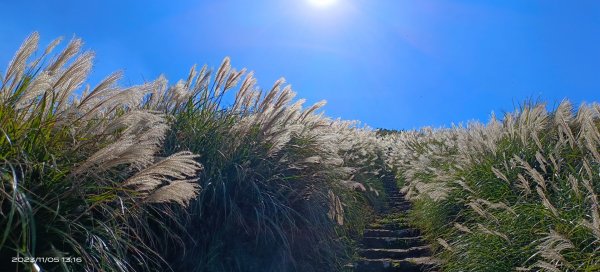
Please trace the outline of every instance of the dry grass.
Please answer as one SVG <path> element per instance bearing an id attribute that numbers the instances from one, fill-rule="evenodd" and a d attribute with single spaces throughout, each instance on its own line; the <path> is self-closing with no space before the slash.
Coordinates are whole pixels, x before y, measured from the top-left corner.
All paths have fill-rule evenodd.
<path id="1" fill-rule="evenodd" d="M 547 112 L 545 104 L 526 104 L 518 111 L 506 114 L 502 121 L 493 117 L 488 124 L 470 123 L 465 127 L 460 126 L 447 129 L 426 129 L 402 133 L 388 137 L 387 144 L 392 150 L 387 162 L 396 167 L 408 195 L 417 205 L 412 217 L 416 225 L 428 230 L 431 239 L 445 239 L 454 252 L 440 248 L 439 255 L 447 261 L 444 268 L 448 271 L 511 271 L 515 270 L 550 271 L 591 271 L 600 269 L 600 242 L 598 235 L 598 182 L 600 159 L 597 151 L 600 144 L 600 113 L 598 104 L 581 105 L 575 113 L 569 101 L 563 101 L 554 112 Z"/>
<path id="2" fill-rule="evenodd" d="M 71 270 L 100 270 L 129 271 L 156 265 L 162 261 L 149 244 L 151 232 L 140 226 L 152 217 L 146 203 L 173 202 L 185 205 L 198 194 L 199 187 L 193 180 L 185 181 L 190 177 L 195 177 L 201 166 L 191 153 L 178 153 L 161 160 L 158 156 L 169 125 L 165 115 L 144 109 L 144 97 L 151 89 L 149 84 L 124 89 L 116 86 L 119 74 L 109 76 L 90 92 L 85 91 L 80 98 L 73 94 L 81 89 L 92 67 L 93 54 L 88 52 L 80 53 L 82 41 L 73 39 L 62 52 L 47 62 L 48 56 L 59 40 L 55 41 L 39 57 L 34 58 L 39 38 L 36 32 L 24 42 L 7 69 L 0 86 L 0 130 L 2 134 L 0 142 L 0 167 L 2 184 L 0 195 L 3 216 L 0 221 L 3 231 L 0 247 L 3 264 L 13 256 L 32 257 L 52 257 L 61 252 L 60 256 L 81 257 L 83 262 L 75 265 L 39 263 L 22 263 L 20 269 Z"/>
<path id="3" fill-rule="evenodd" d="M 44 269 L 50 271 L 162 271 L 169 269 L 191 271 L 227 271 L 338 270 L 351 255 L 350 237 L 357 236 L 382 198 L 383 150 L 374 131 L 357 123 L 329 119 L 318 112 L 325 101 L 306 107 L 282 78 L 267 93 L 257 88 L 252 72 L 233 69 L 227 57 L 215 73 L 205 66 L 198 72 L 193 66 L 188 78 L 170 85 L 164 77 L 138 86 L 120 87 L 121 72 L 113 73 L 92 88 L 85 82 L 92 68 L 93 52 L 81 52 L 82 41 L 74 38 L 55 56 L 50 55 L 61 39 L 54 41 L 37 57 L 38 34 L 34 33 L 24 42 L 0 80 L 0 181 L 1 228 L 0 255 L 3 261 L 13 257 L 59 256 L 82 257 L 82 263 L 54 263 L 12 264 L 11 271 Z M 223 105 L 223 99 L 235 91 L 233 105 Z"/>

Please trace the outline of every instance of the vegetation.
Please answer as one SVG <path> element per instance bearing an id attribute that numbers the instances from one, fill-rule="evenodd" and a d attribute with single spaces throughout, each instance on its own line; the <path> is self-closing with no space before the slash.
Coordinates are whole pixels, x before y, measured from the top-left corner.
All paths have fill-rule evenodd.
<path id="1" fill-rule="evenodd" d="M 382 159 L 375 132 L 356 123 L 329 119 L 317 113 L 324 101 L 304 109 L 302 100 L 293 100 L 295 93 L 280 79 L 268 93 L 257 89 L 252 74 L 232 69 L 227 58 L 212 77 L 210 69 L 191 70 L 189 78 L 169 87 L 164 77 L 140 86 L 122 88 L 117 85 L 122 74 L 112 74 L 92 89 L 83 86 L 92 66 L 93 53 L 80 51 L 82 41 L 74 39 L 56 57 L 49 57 L 59 40 L 55 41 L 39 56 L 35 57 L 39 36 L 35 33 L 24 42 L 2 77 L 0 96 L 0 178 L 1 231 L 0 252 L 3 266 L 12 264 L 13 270 L 76 271 L 165 271 L 228 271 L 337 270 L 351 255 L 351 236 L 357 236 L 382 198 L 379 176 Z M 12 258 L 64 258 L 71 262 L 40 260 L 11 262 Z M 236 90 L 232 105 L 222 105 L 224 94 Z"/>
<path id="2" fill-rule="evenodd" d="M 423 231 L 443 263 L 442 271 L 600 271 L 600 214 L 597 194 L 600 190 L 600 104 L 582 105 L 576 112 L 566 100 L 550 113 L 543 104 L 530 103 L 498 120 L 494 117 L 485 125 L 478 123 L 445 129 L 425 128 L 417 131 L 373 130 L 356 122 L 329 119 L 318 111 L 324 101 L 305 108 L 282 78 L 268 91 L 258 89 L 252 72 L 233 70 L 227 57 L 217 70 L 192 68 L 188 78 L 170 86 L 164 76 L 139 86 L 119 87 L 120 73 L 113 73 L 93 88 L 84 83 L 92 67 L 93 52 L 81 52 L 82 41 L 74 39 L 56 56 L 51 53 L 61 40 L 54 41 L 42 52 L 37 52 L 38 34 L 34 33 L 23 43 L 0 81 L 0 265 L 13 271 L 338 271 L 354 257 L 354 243 L 386 199 L 381 178 L 394 170 L 400 185 L 414 206 L 406 220 Z M 398 221 L 394 216 L 381 220 Z"/>
<path id="3" fill-rule="evenodd" d="M 397 167 L 403 189 L 415 204 L 410 216 L 412 223 L 425 231 L 431 243 L 437 244 L 439 257 L 445 260 L 443 271 L 600 271 L 600 222 L 598 200 L 600 189 L 600 155 L 597 148 L 600 143 L 600 104 L 581 105 L 575 113 L 570 102 L 564 101 L 553 112 L 547 112 L 545 104 L 528 103 L 516 112 L 506 114 L 502 121 L 493 117 L 487 125 L 472 122 L 465 127 L 455 127 L 447 129 L 425 129 L 398 134 L 387 140 L 392 150 L 388 161 Z"/>

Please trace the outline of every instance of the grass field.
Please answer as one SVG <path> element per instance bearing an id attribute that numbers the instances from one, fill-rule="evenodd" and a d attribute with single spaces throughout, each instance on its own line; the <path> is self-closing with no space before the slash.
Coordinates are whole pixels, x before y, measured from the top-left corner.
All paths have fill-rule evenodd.
<path id="1" fill-rule="evenodd" d="M 408 131 L 377 131 L 353 121 L 332 120 L 319 112 L 325 101 L 306 106 L 281 78 L 268 90 L 258 89 L 252 72 L 232 68 L 227 57 L 218 69 L 192 68 L 187 78 L 170 85 L 164 77 L 136 86 L 120 87 L 121 72 L 113 73 L 92 88 L 87 82 L 94 54 L 81 51 L 82 41 L 74 38 L 59 53 L 52 53 L 59 40 L 38 51 L 39 34 L 34 33 L 26 40 L 0 78 L 0 264 L 10 271 L 255 271 L 338 271 L 355 256 L 355 243 L 386 198 L 381 177 L 395 173 L 399 184 L 414 206 L 409 216 L 410 223 L 423 231 L 443 264 L 442 271 L 600 271 L 600 221 L 598 198 L 600 187 L 600 104 L 582 105 L 576 110 L 566 100 L 550 112 L 542 103 L 526 103 L 518 110 L 486 124 L 472 123 L 462 127 Z M 13 262 L 14 258 L 60 258 L 59 263 L 41 259 Z"/>
<path id="2" fill-rule="evenodd" d="M 564 101 L 549 113 L 543 103 L 527 103 L 513 113 L 509 113 L 499 120 L 494 117 L 486 124 L 471 123 L 466 126 L 446 129 L 425 129 L 397 134 L 388 140 L 393 149 L 388 161 L 397 167 L 399 182 L 415 204 L 411 216 L 412 223 L 425 231 L 432 244 L 437 244 L 439 256 L 445 260 L 443 271 L 600 271 L 600 222 L 598 202 L 600 164 L 599 143 L 599 104 L 581 105 L 576 111 L 568 101 Z"/>

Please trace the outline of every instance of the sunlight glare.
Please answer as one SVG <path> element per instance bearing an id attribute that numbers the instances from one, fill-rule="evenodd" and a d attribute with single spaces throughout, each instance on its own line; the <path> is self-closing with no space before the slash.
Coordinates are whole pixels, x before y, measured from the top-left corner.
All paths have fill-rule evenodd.
<path id="1" fill-rule="evenodd" d="M 308 0 L 313 6 L 320 7 L 328 7 L 336 3 L 338 1 L 336 0 Z"/>

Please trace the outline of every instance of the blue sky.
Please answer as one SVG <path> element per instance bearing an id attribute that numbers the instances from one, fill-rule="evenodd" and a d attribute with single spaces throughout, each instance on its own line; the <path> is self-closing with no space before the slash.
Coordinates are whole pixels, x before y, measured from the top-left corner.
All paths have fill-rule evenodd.
<path id="1" fill-rule="evenodd" d="M 339 0 L 328 7 L 316 7 L 309 0 L 217 1 L 188 0 L 168 1 L 0 1 L 0 71 L 4 71 L 6 65 L 24 38 L 33 31 L 40 31 L 43 45 L 58 36 L 64 36 L 68 41 L 74 34 L 84 39 L 87 48 L 96 52 L 95 70 L 89 82 L 93 85 L 113 71 L 123 69 L 127 75 L 122 85 L 138 84 L 155 78 L 163 72 L 172 83 L 184 77 L 193 64 L 218 66 L 224 56 L 231 56 L 233 67 L 253 69 L 262 88 L 269 88 L 276 79 L 283 75 L 299 95 L 311 102 L 327 99 L 325 111 L 329 116 L 360 120 L 374 127 L 408 129 L 429 125 L 437 127 L 477 119 L 486 121 L 492 111 L 499 113 L 512 110 L 515 105 L 526 99 L 544 99 L 552 105 L 567 97 L 575 103 L 600 101 L 600 1 L 528 1 L 524 0 L 472 1 Z"/>

